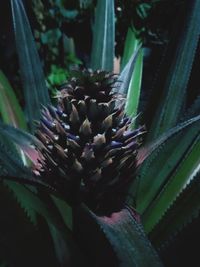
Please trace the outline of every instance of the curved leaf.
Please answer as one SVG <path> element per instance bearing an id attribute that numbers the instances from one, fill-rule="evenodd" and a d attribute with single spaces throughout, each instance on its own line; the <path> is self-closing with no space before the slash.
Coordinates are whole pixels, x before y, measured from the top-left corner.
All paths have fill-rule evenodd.
<path id="1" fill-rule="evenodd" d="M 133 60 L 132 64 L 128 65 L 130 66 L 130 73 L 127 67 L 125 66 L 133 54 L 133 53 L 137 51 L 138 47 L 140 47 L 141 40 L 137 38 L 135 34 L 131 28 L 129 28 L 127 34 L 125 44 L 124 52 L 122 60 L 122 67 L 126 68 L 127 78 L 127 82 L 125 82 L 125 77 L 121 76 L 119 78 L 119 82 L 121 78 L 122 83 L 119 92 L 125 95 L 127 94 L 126 102 L 125 107 L 126 112 L 130 117 L 134 118 L 137 116 L 138 110 L 138 106 L 140 97 L 141 83 L 142 79 L 143 59 L 143 52 L 141 48 L 138 52 L 138 56 L 136 53 L 136 61 Z M 130 77 L 129 75 L 131 75 L 131 79 Z"/>
<path id="2" fill-rule="evenodd" d="M 125 95 L 128 91 L 132 77 L 136 62 L 137 58 L 138 55 L 141 47 L 141 43 L 140 45 L 138 45 L 136 50 L 133 53 L 133 54 L 126 65 L 123 70 L 120 74 L 116 83 L 115 86 L 117 88 L 117 92 Z"/>

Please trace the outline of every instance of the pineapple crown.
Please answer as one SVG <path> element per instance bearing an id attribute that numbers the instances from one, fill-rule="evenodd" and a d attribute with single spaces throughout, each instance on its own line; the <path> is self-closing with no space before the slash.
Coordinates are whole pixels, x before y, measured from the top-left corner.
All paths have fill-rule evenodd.
<path id="1" fill-rule="evenodd" d="M 42 118 L 37 128 L 36 135 L 42 142 L 44 146 L 43 148 L 38 148 L 40 155 L 40 167 L 37 173 L 38 177 L 53 187 L 58 194 L 72 204 L 79 203 L 83 201 L 92 209 L 97 212 L 105 212 L 105 207 L 111 211 L 118 209 L 123 202 L 127 185 L 134 177 L 136 166 L 136 160 L 137 150 L 140 144 L 140 138 L 144 131 L 144 126 L 135 130 L 131 130 L 131 121 L 124 112 L 123 104 L 117 107 L 116 103 L 121 97 L 112 91 L 113 87 L 116 83 L 116 76 L 111 73 L 103 71 L 95 71 L 85 70 L 74 72 L 72 78 L 66 83 L 62 85 L 57 96 L 58 102 L 57 107 L 51 106 L 44 108 L 42 112 Z"/>

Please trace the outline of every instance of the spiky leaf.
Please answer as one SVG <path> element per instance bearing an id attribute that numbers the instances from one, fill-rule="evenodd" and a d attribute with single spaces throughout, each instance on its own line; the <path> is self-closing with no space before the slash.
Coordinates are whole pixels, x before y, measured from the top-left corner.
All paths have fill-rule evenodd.
<path id="1" fill-rule="evenodd" d="M 159 102 L 159 106 L 154 117 L 150 132 L 148 136 L 148 140 L 152 140 L 156 138 L 161 134 L 172 127 L 174 127 L 180 118 L 181 110 L 183 106 L 185 99 L 186 90 L 190 75 L 194 58 L 198 43 L 200 34 L 200 18 L 199 14 L 200 10 L 200 3 L 198 0 L 194 0 L 187 3 L 185 7 L 187 10 L 187 15 L 184 16 L 184 20 L 181 29 L 178 42 L 174 52 L 174 56 L 172 60 L 166 81 L 164 86 L 164 90 L 161 98 Z"/>
<path id="2" fill-rule="evenodd" d="M 199 165 L 191 175 L 190 180 L 183 190 L 166 212 L 154 229 L 151 233 L 150 236 L 156 246 L 159 247 L 171 241 L 171 238 L 175 236 L 181 231 L 197 217 L 199 216 L 200 206 L 199 200 L 200 188 L 200 180 Z"/>
<path id="3" fill-rule="evenodd" d="M 75 217 L 75 233 L 79 236 L 78 240 L 80 240 L 80 245 L 83 246 L 87 254 L 88 244 L 92 242 L 94 244 L 90 249 L 90 258 L 92 266 L 118 266 L 122 267 L 135 266 L 163 266 L 146 236 L 141 225 L 136 218 L 136 213 L 131 209 L 125 208 L 118 212 L 113 213 L 107 216 L 97 216 L 84 206 L 82 206 L 76 210 Z M 91 231 L 95 231 L 95 235 L 91 235 Z M 84 224 L 86 227 L 82 228 Z M 85 245 L 85 241 L 87 241 Z"/>
<path id="4" fill-rule="evenodd" d="M 181 161 L 184 154 L 188 152 L 192 144 L 199 134 L 199 122 L 200 116 L 197 116 L 185 122 L 172 129 L 167 133 L 150 146 L 145 147 L 139 152 L 138 157 L 138 164 L 142 164 L 140 169 L 138 173 L 137 184 L 133 184 L 137 189 L 133 198 L 135 199 L 138 211 L 142 213 L 147 209 L 151 202 L 159 193 L 170 178 L 169 174 L 171 174 L 176 171 L 177 166 Z M 131 194 L 132 189 L 130 189 Z M 195 159 L 198 160 L 198 157 Z"/>
<path id="5" fill-rule="evenodd" d="M 46 105 L 49 101 L 49 97 L 45 82 L 45 80 L 37 50 L 34 41 L 29 23 L 23 4 L 21 0 L 11 0 L 12 12 L 16 43 L 17 51 L 19 59 L 20 69 L 21 76 L 24 88 L 24 93 L 26 104 L 27 113 L 31 130 L 35 129 L 34 128 L 34 120 L 39 118 L 40 114 L 41 104 Z"/>

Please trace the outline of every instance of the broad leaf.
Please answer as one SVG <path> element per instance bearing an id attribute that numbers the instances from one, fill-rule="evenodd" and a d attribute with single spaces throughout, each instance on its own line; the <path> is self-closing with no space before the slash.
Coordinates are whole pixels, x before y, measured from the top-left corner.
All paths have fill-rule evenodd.
<path id="1" fill-rule="evenodd" d="M 98 0 L 95 15 L 95 22 L 93 30 L 93 42 L 92 47 L 91 64 L 91 68 L 95 70 L 97 69 L 101 69 L 109 71 L 113 71 L 114 55 L 114 47 L 115 25 L 114 4 L 114 0 Z"/>
<path id="2" fill-rule="evenodd" d="M 17 51 L 19 59 L 21 77 L 22 79 L 24 90 L 24 94 L 26 103 L 26 107 L 29 123 L 31 130 L 35 129 L 34 128 L 34 120 L 39 118 L 40 114 L 41 104 L 45 105 L 50 102 L 49 98 L 48 91 L 46 87 L 45 80 L 42 68 L 37 50 L 34 41 L 31 30 L 22 1 L 20 0 L 11 0 L 12 12 L 16 43 Z"/>

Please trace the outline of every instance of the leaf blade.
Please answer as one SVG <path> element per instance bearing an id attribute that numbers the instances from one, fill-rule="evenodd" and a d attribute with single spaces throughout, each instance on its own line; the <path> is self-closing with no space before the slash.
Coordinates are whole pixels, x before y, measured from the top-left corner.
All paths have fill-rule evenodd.
<path id="1" fill-rule="evenodd" d="M 5 123 L 8 123 L 20 128 L 25 129 L 27 128 L 24 115 L 14 92 L 11 86 L 2 71 L 0 69 L 0 111 L 2 118 Z"/>
<path id="2" fill-rule="evenodd" d="M 114 9 L 114 1 L 112 0 L 109 1 L 105 0 L 98 0 L 95 15 L 95 23 L 93 31 L 93 40 L 92 49 L 91 62 L 91 66 L 92 70 L 101 69 L 109 71 L 113 71 L 114 53 L 114 38 L 115 32 Z"/>
<path id="3" fill-rule="evenodd" d="M 40 118 L 40 114 L 41 104 L 45 105 L 49 103 L 50 101 L 47 88 L 46 87 L 45 80 L 40 61 L 38 53 L 35 45 L 30 26 L 22 1 L 11 0 L 12 13 L 14 28 L 16 44 L 19 60 L 22 82 L 23 82 L 24 92 L 26 102 L 26 106 L 30 127 L 33 132 L 34 126 L 33 120 Z"/>
<path id="4" fill-rule="evenodd" d="M 164 85 L 164 90 L 161 98 L 159 102 L 159 106 L 157 110 L 148 136 L 148 140 L 151 141 L 158 137 L 161 134 L 168 129 L 174 127 L 180 118 L 181 112 L 185 98 L 186 91 L 192 67 L 193 62 L 199 39 L 200 33 L 199 25 L 200 23 L 199 10 L 200 12 L 200 2 L 195 0 L 194 0 L 183 7 L 187 8 L 187 16 L 184 16 L 184 22 L 183 20 L 182 30 L 178 32 L 180 32 L 178 44 L 175 50 L 175 54 L 173 58 L 168 72 L 166 81 Z"/>
<path id="5" fill-rule="evenodd" d="M 158 195 L 152 202 L 148 209 L 147 208 L 144 214 L 144 226 L 147 232 L 151 231 L 161 218 L 168 208 L 175 200 L 177 196 L 178 196 L 185 186 L 185 184 L 189 182 L 188 180 L 194 170 L 198 167 L 200 160 L 199 152 L 200 150 L 200 136 L 198 135 L 192 148 L 188 153 L 185 158 L 178 167 L 176 171 L 170 178 L 162 189 L 162 190 Z"/>

